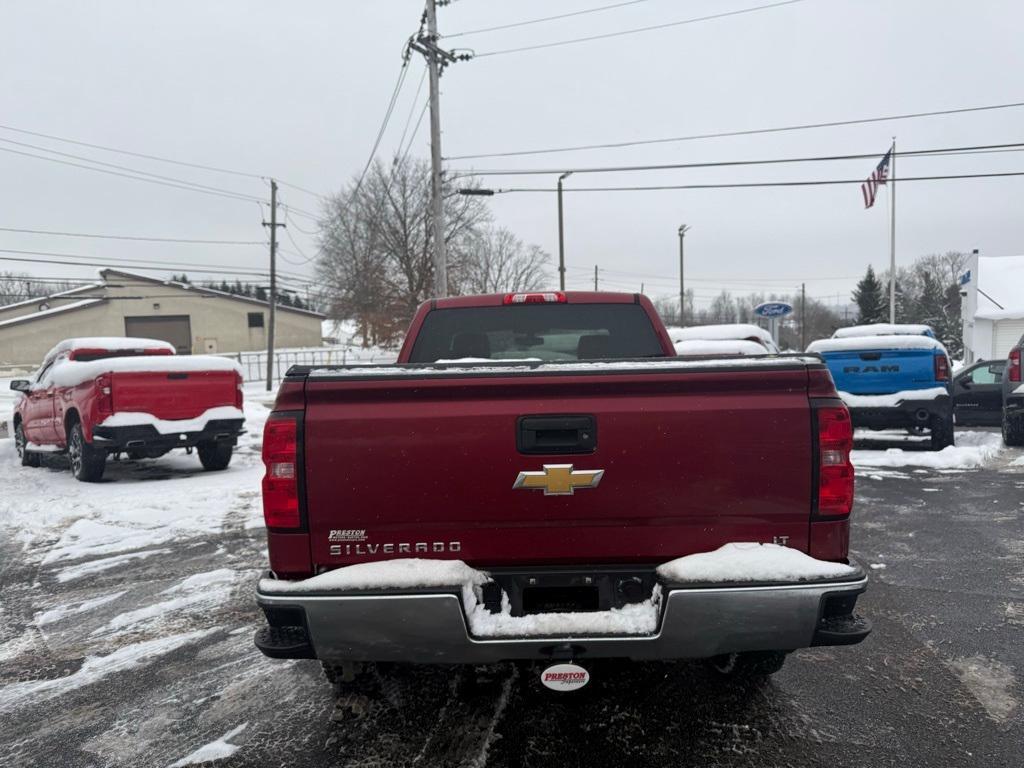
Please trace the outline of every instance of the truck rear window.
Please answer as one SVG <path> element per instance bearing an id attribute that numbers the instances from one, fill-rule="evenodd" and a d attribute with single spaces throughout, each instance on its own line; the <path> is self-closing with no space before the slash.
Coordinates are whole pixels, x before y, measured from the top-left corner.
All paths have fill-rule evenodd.
<path id="1" fill-rule="evenodd" d="M 661 357 L 665 354 L 650 320 L 643 308 L 635 304 L 533 304 L 535 305 L 439 309 L 428 313 L 418 334 L 410 358 L 411 363 L 425 363 L 443 360 L 472 358 L 498 360 L 534 358 L 546 361 L 646 357 Z"/>

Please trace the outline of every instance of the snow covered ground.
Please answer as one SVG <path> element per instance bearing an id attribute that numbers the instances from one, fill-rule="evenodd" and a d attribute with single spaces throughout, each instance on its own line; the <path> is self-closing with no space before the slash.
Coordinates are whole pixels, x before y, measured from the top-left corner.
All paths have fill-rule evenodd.
<path id="1" fill-rule="evenodd" d="M 997 432 L 971 431 L 956 431 L 956 444 L 938 451 L 914 450 L 910 448 L 921 447 L 919 438 L 915 438 L 899 432 L 859 432 L 855 435 L 859 442 L 861 438 L 908 443 L 908 449 L 891 447 L 882 450 L 860 449 L 852 451 L 852 461 L 859 472 L 882 468 L 919 467 L 937 470 L 956 470 L 975 469 L 993 464 L 1004 450 L 1001 435 Z"/>

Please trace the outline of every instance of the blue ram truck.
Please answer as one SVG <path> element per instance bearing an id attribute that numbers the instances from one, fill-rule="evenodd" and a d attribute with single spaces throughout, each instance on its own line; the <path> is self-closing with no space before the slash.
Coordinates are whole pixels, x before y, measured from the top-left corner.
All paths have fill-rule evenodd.
<path id="1" fill-rule="evenodd" d="M 854 426 L 873 430 L 906 429 L 914 433 L 930 432 L 932 450 L 938 450 L 954 444 L 954 425 L 950 362 L 945 347 L 935 338 L 933 330 L 926 325 L 874 324 L 840 329 L 829 339 L 815 341 L 808 346 L 807 351 L 821 355 L 830 371 L 840 395 L 850 410 Z"/>

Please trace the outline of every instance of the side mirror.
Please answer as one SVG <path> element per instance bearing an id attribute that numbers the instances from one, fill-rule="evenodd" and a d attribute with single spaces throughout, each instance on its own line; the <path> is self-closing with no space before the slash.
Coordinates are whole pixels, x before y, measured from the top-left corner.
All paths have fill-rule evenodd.
<path id="1" fill-rule="evenodd" d="M 10 383 L 10 389 L 15 391 L 22 392 L 28 392 L 30 387 L 30 380 L 12 380 Z"/>
<path id="2" fill-rule="evenodd" d="M 965 377 L 957 381 L 957 382 L 962 388 L 966 389 L 970 389 L 972 384 L 970 377 Z"/>

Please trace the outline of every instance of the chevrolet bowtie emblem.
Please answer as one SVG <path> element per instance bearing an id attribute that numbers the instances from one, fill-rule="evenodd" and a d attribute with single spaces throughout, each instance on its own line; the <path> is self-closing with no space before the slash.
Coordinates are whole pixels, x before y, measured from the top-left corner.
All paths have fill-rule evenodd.
<path id="1" fill-rule="evenodd" d="M 544 495 L 573 495 L 576 488 L 597 488 L 605 470 L 587 470 L 573 471 L 573 464 L 545 464 L 542 471 L 521 471 L 513 484 L 513 489 L 532 489 L 543 490 Z"/>

